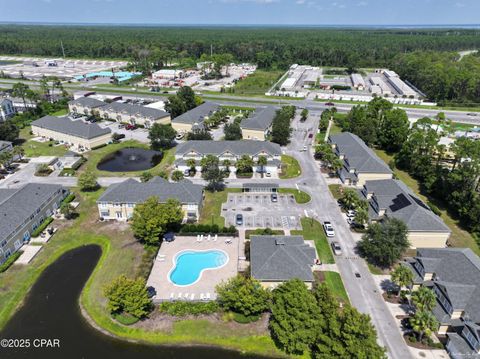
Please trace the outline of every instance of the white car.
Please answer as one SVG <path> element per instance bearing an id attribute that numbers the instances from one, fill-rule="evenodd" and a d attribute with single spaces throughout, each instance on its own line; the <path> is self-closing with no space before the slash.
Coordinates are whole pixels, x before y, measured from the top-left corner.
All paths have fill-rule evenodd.
<path id="1" fill-rule="evenodd" d="M 271 172 L 267 171 L 265 174 L 266 177 L 271 177 Z"/>
<path id="2" fill-rule="evenodd" d="M 331 223 L 332 222 L 326 221 L 323 223 L 323 227 L 327 237 L 333 237 L 335 236 L 335 232 L 333 227 Z"/>
<path id="3" fill-rule="evenodd" d="M 351 218 L 355 217 L 356 213 L 356 211 L 354 210 L 348 210 L 346 216 L 347 214 L 347 217 Z"/>
<path id="4" fill-rule="evenodd" d="M 337 242 L 332 242 L 331 245 L 333 251 L 335 255 L 339 256 L 342 255 L 342 250 L 339 243 Z"/>
<path id="5" fill-rule="evenodd" d="M 177 139 L 175 140 L 181 140 L 184 136 L 184 134 L 182 133 L 178 133 L 180 134 L 177 134 L 175 138 Z"/>

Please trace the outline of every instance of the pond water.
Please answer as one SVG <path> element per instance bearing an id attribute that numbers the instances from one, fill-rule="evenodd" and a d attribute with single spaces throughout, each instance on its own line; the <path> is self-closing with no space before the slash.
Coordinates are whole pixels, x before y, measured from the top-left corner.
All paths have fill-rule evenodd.
<path id="1" fill-rule="evenodd" d="M 0 355 L 2 359 L 19 358 L 54 359 L 58 358 L 81 359 L 113 358 L 118 359 L 234 359 L 251 359 L 259 357 L 242 355 L 239 353 L 220 349 L 201 347 L 173 347 L 136 344 L 123 341 L 105 335 L 92 328 L 81 315 L 78 303 L 80 293 L 101 255 L 101 248 L 92 244 L 68 252 L 46 269 L 32 288 L 21 309 L 14 315 L 0 334 L 0 339 L 29 339 L 30 343 L 34 343 L 34 339 L 58 339 L 60 343 L 60 348 L 22 348 L 12 349 L 0 348 Z"/>
<path id="2" fill-rule="evenodd" d="M 159 164 L 163 156 L 161 152 L 157 151 L 131 147 L 116 151 L 104 157 L 96 167 L 100 170 L 115 172 L 119 172 L 140 171 L 147 170 Z"/>

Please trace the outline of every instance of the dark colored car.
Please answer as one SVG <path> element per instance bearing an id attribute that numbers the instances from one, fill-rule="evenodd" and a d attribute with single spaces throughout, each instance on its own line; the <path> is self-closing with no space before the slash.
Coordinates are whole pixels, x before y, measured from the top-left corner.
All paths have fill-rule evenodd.
<path id="1" fill-rule="evenodd" d="M 277 193 L 272 193 L 271 196 L 271 200 L 272 202 L 276 202 L 278 201 L 278 197 Z"/>
<path id="2" fill-rule="evenodd" d="M 127 124 L 129 125 L 126 125 L 125 129 L 128 130 L 135 130 L 136 128 L 136 126 L 131 124 Z"/>
<path id="3" fill-rule="evenodd" d="M 336 105 L 332 102 L 329 102 L 325 103 L 325 106 L 332 106 Z"/>
<path id="4" fill-rule="evenodd" d="M 241 214 L 237 214 L 236 217 L 236 224 L 239 225 L 243 225 L 243 215 Z"/>
<path id="5" fill-rule="evenodd" d="M 310 133 L 308 136 L 309 139 L 313 138 L 313 133 Z"/>

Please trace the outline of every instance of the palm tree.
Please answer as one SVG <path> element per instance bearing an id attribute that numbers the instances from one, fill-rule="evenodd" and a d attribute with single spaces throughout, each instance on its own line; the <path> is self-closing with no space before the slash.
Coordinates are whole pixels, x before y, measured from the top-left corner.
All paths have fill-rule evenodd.
<path id="1" fill-rule="evenodd" d="M 28 85 L 24 84 L 25 83 L 18 82 L 12 86 L 12 94 L 14 97 L 18 97 L 22 99 L 24 106 L 25 112 L 27 108 L 26 101 L 29 92 L 31 92 L 31 91 Z"/>
<path id="2" fill-rule="evenodd" d="M 437 330 L 439 325 L 437 320 L 433 314 L 429 311 L 417 311 L 414 316 L 410 318 L 410 324 L 418 336 L 417 338 L 420 343 L 425 335 L 430 336 L 432 332 Z"/>
<path id="3" fill-rule="evenodd" d="M 436 304 L 436 297 L 434 293 L 431 289 L 422 286 L 412 294 L 412 301 L 413 303 L 419 311 L 432 311 Z"/>
<path id="4" fill-rule="evenodd" d="M 399 264 L 391 274 L 391 278 L 392 282 L 398 286 L 399 290 L 398 295 L 399 295 L 402 288 L 405 287 L 410 288 L 413 282 L 413 274 L 410 269 L 405 266 Z"/>
<path id="5" fill-rule="evenodd" d="M 267 164 L 267 157 L 265 156 L 259 156 L 257 160 L 257 165 L 261 167 L 261 172 L 263 178 L 264 168 Z"/>
<path id="6" fill-rule="evenodd" d="M 351 209 L 355 207 L 359 200 L 356 190 L 349 188 L 345 188 L 344 191 L 343 195 L 340 200 L 343 205 L 346 209 Z"/>
<path id="7" fill-rule="evenodd" d="M 363 227 L 367 223 L 369 219 L 368 212 L 369 211 L 362 207 L 361 207 L 357 209 L 355 214 L 354 221 L 356 224 Z"/>
<path id="8" fill-rule="evenodd" d="M 25 151 L 23 147 L 19 146 L 15 146 L 12 151 L 12 153 L 13 157 L 17 157 L 20 161 L 22 159 L 25 154 Z"/>
<path id="9" fill-rule="evenodd" d="M 223 167 L 224 165 L 225 169 L 226 172 L 230 172 L 230 171 L 229 167 L 231 166 L 231 161 L 227 159 L 226 158 L 223 162 Z"/>

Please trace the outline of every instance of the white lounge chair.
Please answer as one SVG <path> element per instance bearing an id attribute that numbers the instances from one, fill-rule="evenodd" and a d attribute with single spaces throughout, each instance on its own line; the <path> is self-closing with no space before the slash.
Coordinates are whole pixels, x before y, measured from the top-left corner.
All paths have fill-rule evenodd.
<path id="1" fill-rule="evenodd" d="M 197 242 L 200 242 L 201 240 L 201 239 L 200 235 L 197 235 Z"/>
<path id="2" fill-rule="evenodd" d="M 200 237 L 200 241 L 203 241 L 204 237 L 203 233 Z"/>
<path id="3" fill-rule="evenodd" d="M 175 296 L 176 295 L 172 292 L 170 295 L 170 300 L 174 300 Z"/>
<path id="4" fill-rule="evenodd" d="M 189 294 L 187 293 L 185 293 L 184 298 L 187 299 L 189 298 Z"/>
<path id="5" fill-rule="evenodd" d="M 182 292 L 178 293 L 178 299 L 182 299 L 182 293 L 180 293 Z"/>
<path id="6" fill-rule="evenodd" d="M 200 293 L 200 300 L 204 300 L 204 294 L 202 293 Z"/>
<path id="7" fill-rule="evenodd" d="M 206 300 L 210 300 L 211 296 L 210 297 L 210 293 L 206 293 Z"/>
<path id="8" fill-rule="evenodd" d="M 207 241 L 210 241 L 211 240 L 211 236 L 210 233 L 207 237 Z"/>
<path id="9" fill-rule="evenodd" d="M 215 234 L 213 241 L 217 241 L 218 237 L 218 236 L 219 235 Z"/>
<path id="10" fill-rule="evenodd" d="M 192 293 L 190 297 L 190 300 L 194 300 L 195 296 L 196 295 Z"/>

